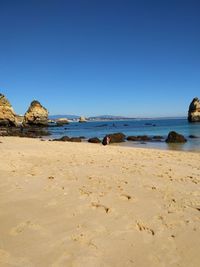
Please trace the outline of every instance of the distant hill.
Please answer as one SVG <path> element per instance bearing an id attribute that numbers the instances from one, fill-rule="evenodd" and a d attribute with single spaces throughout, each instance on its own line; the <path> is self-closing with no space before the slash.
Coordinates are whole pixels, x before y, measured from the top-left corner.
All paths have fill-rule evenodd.
<path id="1" fill-rule="evenodd" d="M 54 119 L 65 118 L 72 120 L 73 119 L 79 119 L 80 117 L 81 116 L 73 115 L 51 115 L 50 114 L 49 119 L 56 120 Z"/>
<path id="2" fill-rule="evenodd" d="M 121 116 L 107 115 L 99 115 L 101 116 L 97 116 L 87 117 L 88 120 L 115 120 L 130 119 L 135 119 L 133 118 L 129 118 Z M 55 120 L 56 119 L 63 118 L 67 118 L 72 120 L 73 119 L 78 119 L 81 117 L 77 115 L 51 115 L 50 114 L 49 119 Z"/>
<path id="3" fill-rule="evenodd" d="M 102 115 L 98 116 L 95 116 L 87 118 L 90 120 L 116 120 L 131 119 L 136 119 L 134 118 L 127 117 L 121 116 L 107 115 Z"/>
<path id="4" fill-rule="evenodd" d="M 187 118 L 185 116 L 171 117 L 160 117 L 138 118 L 121 116 L 111 115 L 98 115 L 100 116 L 96 116 L 86 117 L 87 120 L 152 120 L 169 119 L 183 119 Z M 61 118 L 68 118 L 70 120 L 76 119 L 76 120 L 80 118 L 80 116 L 78 115 L 50 115 L 49 118 L 53 120 Z"/>

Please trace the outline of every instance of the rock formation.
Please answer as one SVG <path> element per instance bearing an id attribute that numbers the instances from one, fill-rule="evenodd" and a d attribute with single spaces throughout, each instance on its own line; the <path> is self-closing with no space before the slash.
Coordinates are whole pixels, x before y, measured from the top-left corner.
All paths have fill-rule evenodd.
<path id="1" fill-rule="evenodd" d="M 188 116 L 188 121 L 191 122 L 200 122 L 200 101 L 197 97 L 193 99 L 189 107 Z"/>
<path id="2" fill-rule="evenodd" d="M 66 136 L 62 136 L 64 137 L 54 139 L 51 141 L 61 141 L 65 142 L 70 140 L 70 137 Z"/>
<path id="3" fill-rule="evenodd" d="M 82 116 L 79 118 L 79 122 L 81 123 L 86 122 L 86 118 Z"/>
<path id="4" fill-rule="evenodd" d="M 82 141 L 80 137 L 71 137 L 71 138 L 67 136 L 63 136 L 63 137 L 56 139 L 51 140 L 53 141 L 57 141 L 70 142 L 81 142 Z"/>
<path id="5" fill-rule="evenodd" d="M 179 134 L 174 131 L 171 131 L 171 133 L 170 131 L 166 140 L 167 143 L 183 143 L 187 142 L 187 141 L 183 135 Z"/>
<path id="6" fill-rule="evenodd" d="M 13 109 L 11 105 L 4 95 L 0 94 L 0 126 L 17 126 L 16 117 L 16 116 Z"/>
<path id="7" fill-rule="evenodd" d="M 128 136 L 127 139 L 129 141 L 149 141 L 153 140 L 149 137 L 145 135 L 143 136 Z"/>
<path id="8" fill-rule="evenodd" d="M 124 142 L 125 140 L 125 135 L 122 133 L 115 133 L 107 135 L 103 138 L 102 144 L 105 145 L 109 144 L 110 143 L 117 143 Z"/>
<path id="9" fill-rule="evenodd" d="M 48 124 L 48 113 L 47 109 L 43 107 L 40 103 L 40 102 L 33 100 L 29 108 L 25 114 L 24 117 L 23 125 L 27 126 L 47 126 Z"/>
<path id="10" fill-rule="evenodd" d="M 67 118 L 60 118 L 56 120 L 57 127 L 58 126 L 62 126 L 66 124 L 69 124 L 69 122 Z"/>
<path id="11" fill-rule="evenodd" d="M 88 139 L 88 142 L 91 143 L 101 143 L 101 140 L 99 138 L 95 137 Z"/>

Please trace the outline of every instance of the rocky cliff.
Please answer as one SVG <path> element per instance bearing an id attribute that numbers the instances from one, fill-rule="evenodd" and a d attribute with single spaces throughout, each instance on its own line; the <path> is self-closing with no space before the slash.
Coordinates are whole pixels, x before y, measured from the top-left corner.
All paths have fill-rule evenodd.
<path id="1" fill-rule="evenodd" d="M 200 101 L 197 97 L 193 99 L 189 107 L 188 116 L 188 121 L 191 122 L 200 122 Z"/>
<path id="2" fill-rule="evenodd" d="M 48 113 L 47 109 L 42 106 L 39 101 L 33 100 L 29 108 L 25 114 L 24 117 L 23 125 L 28 126 L 47 126 L 48 124 Z"/>
<path id="3" fill-rule="evenodd" d="M 16 126 L 16 116 L 14 111 L 11 105 L 4 95 L 2 94 L 0 94 L 0 126 Z"/>

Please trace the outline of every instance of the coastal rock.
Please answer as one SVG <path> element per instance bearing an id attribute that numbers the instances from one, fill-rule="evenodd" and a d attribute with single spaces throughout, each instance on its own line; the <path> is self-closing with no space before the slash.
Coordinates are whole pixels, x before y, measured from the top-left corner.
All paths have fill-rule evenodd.
<path id="1" fill-rule="evenodd" d="M 200 101 L 197 97 L 193 99 L 189 107 L 188 116 L 188 121 L 191 122 L 200 122 Z"/>
<path id="2" fill-rule="evenodd" d="M 193 135 L 189 135 L 189 138 L 194 139 L 198 138 L 198 136 Z"/>
<path id="3" fill-rule="evenodd" d="M 2 94 L 0 94 L 0 126 L 17 126 L 16 116 L 13 109 L 11 105 L 4 95 Z"/>
<path id="4" fill-rule="evenodd" d="M 99 138 L 95 137 L 93 138 L 88 139 L 88 142 L 91 143 L 101 143 L 101 140 Z"/>
<path id="5" fill-rule="evenodd" d="M 69 122 L 67 118 L 60 118 L 56 120 L 56 122 L 57 126 L 61 126 L 67 124 L 69 124 Z"/>
<path id="6" fill-rule="evenodd" d="M 1 127 L 0 130 L 0 136 L 14 136 L 23 137 L 36 138 L 44 136 L 49 136 L 50 134 L 50 132 L 48 132 L 47 128 L 35 127 L 25 127 L 25 128 L 20 125 L 20 127 Z"/>
<path id="7" fill-rule="evenodd" d="M 128 136 L 127 139 L 129 141 L 149 141 L 153 140 L 149 137 L 145 135 L 141 136 Z"/>
<path id="8" fill-rule="evenodd" d="M 69 140 L 69 142 L 82 142 L 81 138 L 79 137 L 71 137 Z"/>
<path id="9" fill-rule="evenodd" d="M 187 138 L 186 140 L 185 137 L 183 135 L 179 134 L 174 131 L 171 131 L 168 135 L 167 139 L 166 140 L 167 143 L 183 143 L 187 142 Z"/>
<path id="10" fill-rule="evenodd" d="M 124 142 L 125 140 L 125 135 L 122 133 L 113 133 L 115 134 L 110 134 L 105 136 L 102 143 L 104 145 L 106 145 L 110 143 L 117 143 Z"/>
<path id="11" fill-rule="evenodd" d="M 104 146 L 109 144 L 110 142 L 110 137 L 106 135 L 103 139 L 102 143 Z"/>
<path id="12" fill-rule="evenodd" d="M 28 126 L 35 126 L 33 125 L 40 126 L 47 126 L 48 124 L 48 113 L 47 109 L 42 106 L 39 101 L 33 100 L 29 108 L 25 114 L 24 117 L 23 125 Z"/>
<path id="13" fill-rule="evenodd" d="M 79 122 L 82 123 L 87 121 L 85 117 L 81 116 L 79 119 Z"/>
<path id="14" fill-rule="evenodd" d="M 60 141 L 67 142 L 65 141 L 70 142 L 81 142 L 82 141 L 80 137 L 71 137 L 71 138 L 67 136 L 63 136 L 63 137 L 56 139 L 51 140 L 54 141 Z"/>
<path id="15" fill-rule="evenodd" d="M 56 139 L 51 140 L 54 141 L 63 141 L 64 142 L 69 141 L 70 138 L 67 136 L 63 136 L 63 137 Z"/>

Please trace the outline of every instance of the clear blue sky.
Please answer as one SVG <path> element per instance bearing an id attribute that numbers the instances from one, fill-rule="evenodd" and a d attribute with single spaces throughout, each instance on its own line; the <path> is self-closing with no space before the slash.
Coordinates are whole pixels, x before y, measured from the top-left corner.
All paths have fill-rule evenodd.
<path id="1" fill-rule="evenodd" d="M 24 113 L 32 100 L 37 99 L 53 114 L 70 114 L 95 115 L 106 114 L 147 117 L 156 116 L 175 116 L 186 115 L 189 103 L 196 96 L 200 97 L 200 0 L 145 0 L 13 0 L 0 0 L 0 92 L 6 94 L 17 113 Z"/>

